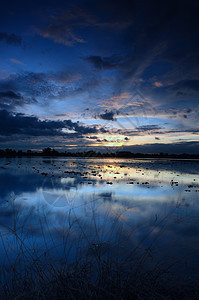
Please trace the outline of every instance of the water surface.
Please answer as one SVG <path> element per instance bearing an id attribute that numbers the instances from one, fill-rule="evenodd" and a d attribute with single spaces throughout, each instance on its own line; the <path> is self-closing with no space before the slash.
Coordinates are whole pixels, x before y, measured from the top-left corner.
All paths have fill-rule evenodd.
<path id="1" fill-rule="evenodd" d="M 189 160 L 125 159 L 64 158 L 33 157 L 35 158 L 0 158 L 0 223 L 1 237 L 0 244 L 2 272 L 3 277 L 8 276 L 10 265 L 17 260 L 17 256 L 24 246 L 26 250 L 24 256 L 28 259 L 32 252 L 40 253 L 44 257 L 48 255 L 55 260 L 72 261 L 80 249 L 82 255 L 89 256 L 95 255 L 95 249 L 99 250 L 101 255 L 110 255 L 127 262 L 131 258 L 139 253 L 147 253 L 147 264 L 162 263 L 168 266 L 174 262 L 173 270 L 194 279 L 198 278 L 199 270 L 199 161 Z"/>

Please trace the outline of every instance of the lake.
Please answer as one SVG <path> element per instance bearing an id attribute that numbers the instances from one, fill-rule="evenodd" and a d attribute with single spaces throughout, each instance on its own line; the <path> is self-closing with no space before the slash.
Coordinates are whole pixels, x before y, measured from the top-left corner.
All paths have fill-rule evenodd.
<path id="1" fill-rule="evenodd" d="M 76 258 L 94 257 L 100 255 L 103 259 L 115 257 L 120 263 L 124 262 L 125 269 L 132 268 L 131 261 L 138 268 L 151 268 L 155 266 L 184 278 L 198 280 L 199 270 L 199 161 L 193 160 L 139 159 L 99 158 L 67 158 L 34 157 L 30 158 L 0 158 L 0 247 L 1 281 L 5 282 L 10 276 L 10 266 L 19 264 L 23 271 L 23 265 L 31 261 L 34 255 L 41 258 L 42 263 L 47 257 L 56 265 L 61 265 L 66 262 L 70 265 Z"/>

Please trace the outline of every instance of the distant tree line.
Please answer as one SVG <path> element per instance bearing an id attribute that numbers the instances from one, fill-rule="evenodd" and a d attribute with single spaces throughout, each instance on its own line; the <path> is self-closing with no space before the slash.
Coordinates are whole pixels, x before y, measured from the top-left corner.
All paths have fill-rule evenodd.
<path id="1" fill-rule="evenodd" d="M 8 149 L 2 150 L 0 148 L 0 157 L 26 157 L 39 156 L 66 157 L 95 157 L 102 158 L 106 157 L 127 158 L 174 158 L 195 159 L 199 159 L 199 154 L 175 154 L 161 153 L 144 153 L 146 154 L 140 153 L 133 153 L 129 151 L 118 151 L 114 153 L 107 152 L 107 153 L 96 152 L 92 150 L 83 152 L 69 152 L 67 151 L 63 152 L 59 152 L 56 150 L 49 147 L 42 149 L 42 152 L 38 152 L 30 150 L 25 151 L 19 150 L 17 151 L 12 149 L 6 148 Z"/>

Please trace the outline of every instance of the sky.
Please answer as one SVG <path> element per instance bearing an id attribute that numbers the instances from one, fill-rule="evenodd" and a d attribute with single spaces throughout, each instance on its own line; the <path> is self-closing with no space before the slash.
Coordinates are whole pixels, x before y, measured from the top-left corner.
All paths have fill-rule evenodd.
<path id="1" fill-rule="evenodd" d="M 123 150 L 135 152 L 152 153 L 166 152 L 171 153 L 199 153 L 199 2 L 195 0 L 168 1 L 130 0 L 109 0 L 37 1 L 8 0 L 1 3 L 0 18 L 0 149 L 13 148 L 19 150 L 31 150 L 39 151 L 46 147 L 51 147 L 59 151 L 114 151 Z"/>

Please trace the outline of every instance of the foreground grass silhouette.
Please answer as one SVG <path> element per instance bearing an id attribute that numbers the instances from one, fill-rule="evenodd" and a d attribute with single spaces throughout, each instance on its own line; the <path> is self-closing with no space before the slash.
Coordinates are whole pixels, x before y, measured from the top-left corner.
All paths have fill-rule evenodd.
<path id="1" fill-rule="evenodd" d="M 12 228 L 1 223 L 1 245 L 5 253 L 6 263 L 2 264 L 1 289 L 1 299 L 199 299 L 199 284 L 190 280 L 177 278 L 171 269 L 181 263 L 177 258 L 172 260 L 168 256 L 158 260 L 154 259 L 154 251 L 158 239 L 164 235 L 164 229 L 169 222 L 172 211 L 159 220 L 157 216 L 150 228 L 139 242 L 131 248 L 131 241 L 135 234 L 137 228 L 131 228 L 128 232 L 122 227 L 119 214 L 114 220 L 108 232 L 98 224 L 95 209 L 91 213 L 88 228 L 81 219 L 77 217 L 73 210 L 69 211 L 62 229 L 62 239 L 56 240 L 52 235 L 46 215 L 42 217 L 42 221 L 39 225 L 39 229 L 42 234 L 42 243 L 36 243 L 33 230 L 26 228 L 26 222 L 20 223 L 18 214 L 15 210 Z M 146 241 L 150 239 L 152 232 L 162 223 L 162 230 L 146 245 Z M 12 258 L 9 248 L 10 241 L 15 254 Z M 147 224 L 141 224 L 142 229 L 146 229 Z"/>

